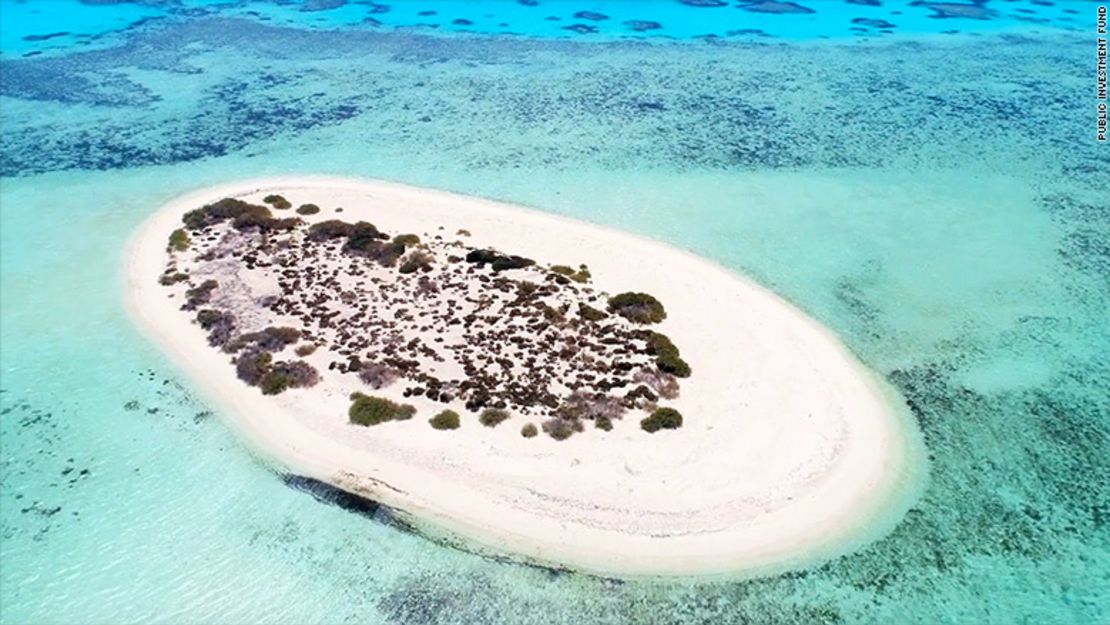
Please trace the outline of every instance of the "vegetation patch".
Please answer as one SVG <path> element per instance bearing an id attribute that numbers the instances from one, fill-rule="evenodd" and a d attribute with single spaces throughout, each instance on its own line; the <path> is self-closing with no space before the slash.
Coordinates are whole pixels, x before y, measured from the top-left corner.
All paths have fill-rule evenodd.
<path id="1" fill-rule="evenodd" d="M 660 370 L 680 378 L 685 378 L 691 376 L 691 370 L 688 364 L 680 357 L 679 350 L 667 336 L 657 332 L 652 332 L 648 339 L 648 350 L 657 357 L 656 363 Z"/>
<path id="2" fill-rule="evenodd" d="M 399 374 L 396 369 L 384 363 L 370 362 L 366 362 L 361 364 L 358 370 L 358 375 L 361 381 L 375 389 L 379 389 L 393 383 L 398 378 Z"/>
<path id="3" fill-rule="evenodd" d="M 641 421 L 641 427 L 645 432 L 653 433 L 661 429 L 676 429 L 682 426 L 683 420 L 682 415 L 675 409 L 665 407 L 656 409 L 653 413 Z"/>
<path id="4" fill-rule="evenodd" d="M 559 441 L 565 440 L 571 436 L 576 432 L 582 432 L 584 428 L 581 421 L 555 417 L 544 422 L 542 426 L 544 431 L 552 438 Z"/>
<path id="5" fill-rule="evenodd" d="M 318 214 L 321 210 L 319 206 L 314 204 L 308 203 L 310 204 L 304 204 L 298 207 L 295 212 L 302 215 L 311 215 Z"/>
<path id="6" fill-rule="evenodd" d="M 410 247 L 418 245 L 420 242 L 419 236 L 414 234 L 400 234 L 393 237 L 392 242 Z"/>
<path id="7" fill-rule="evenodd" d="M 263 202 L 270 205 L 275 209 L 283 210 L 291 208 L 292 204 L 287 199 L 280 195 L 274 194 L 264 196 Z"/>
<path id="8" fill-rule="evenodd" d="M 642 324 L 659 323 L 667 317 L 663 305 L 655 298 L 649 294 L 637 292 L 627 292 L 611 297 L 608 301 L 608 311 L 621 316 L 633 322 Z"/>
<path id="9" fill-rule="evenodd" d="M 580 302 L 578 310 L 579 316 L 587 321 L 598 322 L 608 318 L 608 314 L 583 302 Z"/>
<path id="10" fill-rule="evenodd" d="M 428 421 L 434 429 L 441 430 L 453 430 L 460 428 L 460 417 L 457 412 L 450 410 L 443 410 Z"/>
<path id="11" fill-rule="evenodd" d="M 184 310 L 194 310 L 200 306 L 210 302 L 213 292 L 218 286 L 218 281 L 211 279 L 207 279 L 198 286 L 188 289 L 185 294 L 186 301 L 182 308 Z"/>
<path id="12" fill-rule="evenodd" d="M 171 272 L 163 274 L 159 279 L 160 285 L 169 286 L 184 281 L 188 280 L 189 276 L 188 274 L 181 272 Z"/>
<path id="13" fill-rule="evenodd" d="M 275 219 L 267 207 L 253 204 L 234 198 L 226 198 L 185 213 L 182 221 L 189 230 L 200 230 L 231 219 L 234 229 L 245 230 L 256 228 L 262 231 L 284 231 L 291 230 L 302 222 L 297 218 Z"/>
<path id="14" fill-rule="evenodd" d="M 538 433 L 538 429 L 535 424 L 531 423 L 527 423 L 522 427 L 521 432 L 522 437 L 527 438 L 531 438 L 535 437 Z"/>
<path id="15" fill-rule="evenodd" d="M 233 353 L 248 347 L 261 351 L 270 352 L 279 352 L 288 345 L 295 343 L 301 338 L 300 330 L 290 327 L 276 327 L 272 326 L 259 331 L 240 335 L 225 345 L 224 350 Z"/>
<path id="16" fill-rule="evenodd" d="M 190 244 L 190 239 L 187 233 L 184 229 L 179 228 L 172 232 L 169 238 L 168 246 L 170 250 L 177 252 L 182 252 L 187 250 Z"/>
<path id="17" fill-rule="evenodd" d="M 506 410 L 494 408 L 486 408 L 479 416 L 479 420 L 482 425 L 488 427 L 495 427 L 499 424 L 508 419 L 510 415 Z"/>
<path id="18" fill-rule="evenodd" d="M 310 387 L 319 382 L 319 374 L 313 366 L 303 361 L 280 361 L 273 364 L 262 376 L 258 384 L 264 394 L 271 395 L 280 393 L 290 388 Z"/>
<path id="19" fill-rule="evenodd" d="M 432 256 L 424 252 L 418 250 L 411 252 L 402 263 L 399 269 L 399 273 L 406 274 L 412 273 L 418 270 L 427 271 L 431 270 Z"/>
<path id="20" fill-rule="evenodd" d="M 520 269 L 531 266 L 535 264 L 533 260 L 519 256 L 513 255 L 508 255 L 492 250 L 473 250 L 469 252 L 465 258 L 466 262 L 473 263 L 483 267 L 488 263 L 493 271 L 498 272 L 514 269 Z"/>
<path id="21" fill-rule="evenodd" d="M 399 404 L 388 399 L 370 396 L 355 391 L 350 397 L 353 401 L 348 411 L 349 421 L 355 425 L 369 426 L 376 425 L 388 421 L 397 421 L 411 419 L 417 411 L 414 406 L 407 404 Z"/>
<path id="22" fill-rule="evenodd" d="M 196 320 L 201 327 L 209 333 L 207 337 L 208 344 L 215 347 L 222 347 L 229 341 L 235 332 L 236 322 L 235 316 L 228 312 L 211 309 L 204 309 L 197 312 Z"/>

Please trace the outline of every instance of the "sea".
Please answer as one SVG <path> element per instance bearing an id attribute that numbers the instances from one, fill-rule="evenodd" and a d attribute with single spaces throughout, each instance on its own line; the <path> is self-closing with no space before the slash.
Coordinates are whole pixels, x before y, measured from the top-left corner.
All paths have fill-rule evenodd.
<path id="1" fill-rule="evenodd" d="M 956 624 L 1110 624 L 1110 145 L 1098 141 L 1097 2 L 1054 0 L 658 0 L 649 2 L 566 0 L 273 0 L 0 0 L 0 623 L 269 623 L 729 625 Z M 123 305 L 122 253 L 137 225 L 169 199 L 200 188 L 253 176 L 325 174 L 382 179 L 508 201 L 660 239 L 750 276 L 820 320 L 905 397 L 928 450 L 928 487 L 893 533 L 848 555 L 776 576 L 741 580 L 620 580 L 522 564 L 429 539 L 374 509 L 288 475 L 241 443 L 212 404 L 130 322 Z"/>

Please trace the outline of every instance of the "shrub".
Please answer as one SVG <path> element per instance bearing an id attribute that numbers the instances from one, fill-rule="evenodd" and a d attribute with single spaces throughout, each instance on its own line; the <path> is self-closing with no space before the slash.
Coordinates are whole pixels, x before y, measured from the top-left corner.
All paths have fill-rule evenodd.
<path id="1" fill-rule="evenodd" d="M 608 301 L 608 311 L 626 318 L 636 323 L 648 324 L 661 322 L 667 317 L 662 304 L 655 298 L 649 294 L 636 292 L 627 292 L 611 297 Z"/>
<path id="2" fill-rule="evenodd" d="M 315 344 L 310 343 L 306 343 L 295 348 L 295 353 L 299 356 L 307 356 L 312 354 L 316 351 L 317 347 Z"/>
<path id="3" fill-rule="evenodd" d="M 181 272 L 170 273 L 164 274 L 159 278 L 160 285 L 169 286 L 189 279 L 188 274 Z"/>
<path id="4" fill-rule="evenodd" d="M 623 417 L 625 409 L 618 398 L 599 393 L 592 393 L 576 390 L 567 397 L 556 409 L 556 416 L 568 420 L 593 419 L 614 419 Z"/>
<path id="5" fill-rule="evenodd" d="M 272 194 L 267 196 L 262 200 L 274 208 L 282 210 L 291 208 L 292 204 L 285 198 L 280 195 Z"/>
<path id="6" fill-rule="evenodd" d="M 180 228 L 173 231 L 170 236 L 168 246 L 171 251 L 182 252 L 188 249 L 190 242 L 189 236 L 185 230 Z"/>
<path id="7" fill-rule="evenodd" d="M 263 393 L 269 395 L 278 394 L 289 388 L 302 387 L 311 387 L 319 381 L 319 374 L 313 366 L 303 361 L 296 361 L 286 362 L 277 362 L 267 371 L 263 375 L 259 381 L 259 385 Z"/>
<path id="8" fill-rule="evenodd" d="M 522 427 L 521 431 L 521 435 L 525 438 L 531 438 L 535 437 L 538 433 L 537 427 L 532 423 L 527 423 Z"/>
<path id="9" fill-rule="evenodd" d="M 660 370 L 680 378 L 690 377 L 691 373 L 689 365 L 680 357 L 679 350 L 667 336 L 657 332 L 651 332 L 647 342 L 649 352 L 657 356 L 656 363 Z"/>
<path id="10" fill-rule="evenodd" d="M 313 215 L 319 213 L 321 209 L 318 205 L 313 204 L 309 203 L 310 204 L 304 204 L 300 206 L 296 209 L 296 213 L 303 215 Z"/>
<path id="11" fill-rule="evenodd" d="M 438 430 L 453 430 L 460 427 L 460 418 L 457 412 L 450 410 L 444 410 L 429 420 L 432 427 Z"/>
<path id="12" fill-rule="evenodd" d="M 349 420 L 352 424 L 367 426 L 375 425 L 392 420 L 406 420 L 412 418 L 416 411 L 415 407 L 408 404 L 399 404 L 388 399 L 369 396 L 357 392 L 350 395 L 353 402 L 348 411 Z"/>
<path id="13" fill-rule="evenodd" d="M 352 224 L 338 220 L 331 219 L 313 224 L 309 227 L 307 235 L 307 240 L 315 242 L 347 237 L 351 232 L 353 228 Z"/>
<path id="14" fill-rule="evenodd" d="M 271 326 L 260 331 L 244 334 L 227 344 L 224 350 L 233 353 L 249 346 L 261 351 L 274 352 L 281 351 L 286 346 L 297 342 L 301 336 L 301 331 L 291 327 L 275 327 Z"/>
<path id="15" fill-rule="evenodd" d="M 353 225 L 350 229 L 347 235 L 348 240 L 343 249 L 346 252 L 356 254 L 366 254 L 379 248 L 382 240 L 389 240 L 389 236 L 381 232 L 372 224 L 368 222 L 360 221 Z M 403 245 L 400 245 L 401 250 L 403 253 Z"/>
<path id="16" fill-rule="evenodd" d="M 429 254 L 419 251 L 413 251 L 399 267 L 399 272 L 403 274 L 413 273 L 419 269 L 424 270 L 430 269 L 432 258 Z"/>
<path id="17" fill-rule="evenodd" d="M 657 409 L 641 421 L 641 428 L 649 433 L 653 433 L 661 429 L 676 429 L 682 426 L 683 420 L 682 416 L 677 410 L 663 407 Z"/>
<path id="18" fill-rule="evenodd" d="M 588 321 L 597 322 L 606 319 L 609 315 L 602 311 L 592 307 L 584 303 L 580 303 L 578 311 L 580 317 Z"/>
<path id="19" fill-rule="evenodd" d="M 235 330 L 236 321 L 234 315 L 229 313 L 211 309 L 204 309 L 197 312 L 196 319 L 201 328 L 209 332 L 207 339 L 209 346 L 222 347 L 230 340 Z"/>
<path id="20" fill-rule="evenodd" d="M 249 385 L 254 386 L 258 385 L 263 376 L 269 371 L 272 366 L 272 356 L 269 352 L 255 351 L 248 351 L 238 356 L 236 360 L 236 369 L 237 377 Z"/>
<path id="21" fill-rule="evenodd" d="M 562 265 L 555 265 L 550 267 L 551 271 L 560 275 L 568 277 L 574 275 L 575 271 L 574 269 L 568 266 Z"/>
<path id="22" fill-rule="evenodd" d="M 556 417 L 548 420 L 543 423 L 543 430 L 554 439 L 560 441 L 567 439 L 576 432 L 580 432 L 584 429 L 580 421 L 561 418 Z"/>
<path id="23" fill-rule="evenodd" d="M 411 247 L 419 244 L 420 240 L 419 236 L 412 234 L 401 234 L 393 237 L 392 242 Z"/>
<path id="24" fill-rule="evenodd" d="M 210 279 L 204 281 L 198 286 L 188 289 L 185 294 L 186 302 L 182 307 L 185 310 L 194 310 L 200 305 L 208 303 L 211 299 L 212 293 L 218 286 L 218 281 Z"/>
<path id="25" fill-rule="evenodd" d="M 536 264 L 533 260 L 519 256 L 502 254 L 493 250 L 471 250 L 464 259 L 468 262 L 475 263 L 481 266 L 489 264 L 494 272 L 498 272 L 506 270 L 523 268 Z"/>
<path id="26" fill-rule="evenodd" d="M 480 414 L 479 419 L 480 423 L 487 427 L 494 427 L 506 420 L 510 417 L 509 413 L 505 410 L 494 408 L 487 408 Z"/>
<path id="27" fill-rule="evenodd" d="M 464 229 L 461 229 L 457 230 L 457 235 L 462 236 L 471 236 L 471 232 L 468 230 Z"/>
<path id="28" fill-rule="evenodd" d="M 587 265 L 581 265 L 579 270 L 569 277 L 576 282 L 581 283 L 585 283 L 589 281 L 591 277 L 591 274 L 586 266 Z"/>
<path id="29" fill-rule="evenodd" d="M 595 420 L 595 424 L 597 428 L 606 431 L 611 431 L 613 427 L 611 419 L 606 417 L 602 417 Z"/>
<path id="30" fill-rule="evenodd" d="M 674 376 L 668 373 L 658 370 L 641 369 L 633 376 L 636 382 L 645 384 L 649 387 L 660 397 L 666 399 L 673 399 L 677 397 L 679 393 L 679 386 L 677 381 Z"/>
<path id="31" fill-rule="evenodd" d="M 398 372 L 391 366 L 381 363 L 366 362 L 361 365 L 358 374 L 359 378 L 365 383 L 375 389 L 379 389 L 393 383 L 398 377 Z"/>

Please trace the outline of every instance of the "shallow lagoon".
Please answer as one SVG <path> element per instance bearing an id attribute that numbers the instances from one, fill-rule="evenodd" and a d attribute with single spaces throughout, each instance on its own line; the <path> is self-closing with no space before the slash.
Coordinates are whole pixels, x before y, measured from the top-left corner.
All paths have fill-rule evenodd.
<path id="1" fill-rule="evenodd" d="M 1093 623 L 1106 620 L 1110 574 L 1109 410 L 1110 287 L 1110 153 L 1093 142 L 1093 38 L 1060 24 L 940 19 L 960 34 L 755 43 L 594 41 L 566 38 L 443 36 L 365 28 L 325 30 L 225 17 L 177 15 L 105 37 L 100 45 L 62 47 L 24 60 L 4 45 L 0 100 L 0 271 L 0 444 L 0 614 L 5 622 L 200 621 L 462 623 L 982 622 Z M 120 299 L 119 255 L 131 232 L 151 210 L 184 191 L 229 180 L 291 171 L 371 176 L 508 200 L 647 234 L 693 250 L 756 277 L 836 330 L 864 361 L 898 385 L 911 401 L 930 450 L 930 487 L 904 523 L 886 540 L 813 570 L 756 581 L 705 585 L 622 583 L 501 563 L 451 549 L 319 501 L 292 487 L 246 451 L 172 367 L 130 326 Z M 1057 3 L 1044 11 L 1092 13 L 1092 3 Z M 290 7 L 262 5 L 226 11 L 283 12 Z M 765 29 L 796 16 L 758 17 Z M 102 11 L 165 11 L 127 4 Z M 988 3 L 1002 14 L 1028 3 Z"/>

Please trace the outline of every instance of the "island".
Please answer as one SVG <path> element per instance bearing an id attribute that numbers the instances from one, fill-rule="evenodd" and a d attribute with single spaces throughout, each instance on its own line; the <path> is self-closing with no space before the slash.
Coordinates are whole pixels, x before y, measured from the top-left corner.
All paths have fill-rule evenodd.
<path id="1" fill-rule="evenodd" d="M 126 301 L 132 316 L 249 442 L 285 469 L 383 504 L 428 535 L 521 560 L 613 576 L 748 576 L 772 573 L 833 558 L 890 531 L 919 494 L 925 475 L 921 438 L 899 395 L 865 367 L 827 330 L 773 293 L 700 257 L 645 238 L 498 202 L 377 181 L 305 176 L 247 181 L 203 190 L 169 202 L 140 227 L 125 256 Z"/>

